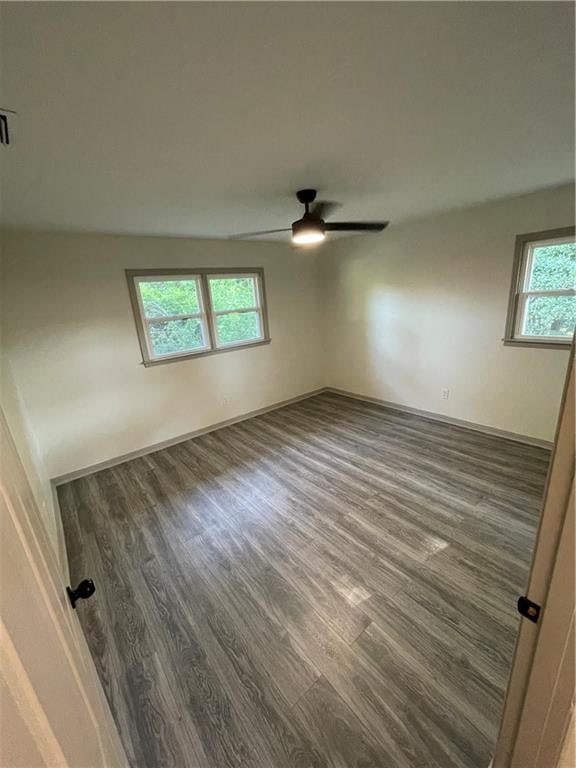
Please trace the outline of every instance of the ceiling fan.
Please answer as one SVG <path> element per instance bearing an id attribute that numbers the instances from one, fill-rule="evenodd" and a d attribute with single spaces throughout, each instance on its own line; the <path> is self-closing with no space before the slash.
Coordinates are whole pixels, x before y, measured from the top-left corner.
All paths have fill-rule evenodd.
<path id="1" fill-rule="evenodd" d="M 317 197 L 317 189 L 304 189 L 296 192 L 297 199 L 305 208 L 304 216 L 293 223 L 290 228 L 276 229 L 265 231 L 243 233 L 231 237 L 235 239 L 239 239 L 292 231 L 292 242 L 297 245 L 302 245 L 318 243 L 324 240 L 327 232 L 333 231 L 352 232 L 381 232 L 388 226 L 389 222 L 326 222 L 325 219 L 335 208 L 340 207 L 338 203 L 319 201 L 310 207 Z"/>

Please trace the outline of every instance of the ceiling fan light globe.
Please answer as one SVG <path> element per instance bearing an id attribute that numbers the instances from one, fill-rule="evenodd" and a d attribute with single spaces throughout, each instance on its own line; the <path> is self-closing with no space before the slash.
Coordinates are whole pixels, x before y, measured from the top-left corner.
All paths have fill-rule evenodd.
<path id="1" fill-rule="evenodd" d="M 299 245 L 313 244 L 321 242 L 325 239 L 325 234 L 321 232 L 302 232 L 292 236 L 292 243 Z"/>
<path id="2" fill-rule="evenodd" d="M 325 238 L 325 233 L 324 228 L 321 222 L 313 222 L 304 220 L 300 220 L 292 224 L 292 242 L 297 245 L 309 245 L 322 242 Z"/>

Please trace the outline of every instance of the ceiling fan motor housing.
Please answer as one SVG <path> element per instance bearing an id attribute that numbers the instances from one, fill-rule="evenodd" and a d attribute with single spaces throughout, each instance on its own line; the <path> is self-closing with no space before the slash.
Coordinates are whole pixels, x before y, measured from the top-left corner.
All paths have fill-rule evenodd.
<path id="1" fill-rule="evenodd" d="M 304 189 L 296 192 L 297 199 L 301 204 L 308 205 L 314 201 L 317 195 L 317 190 L 313 189 Z"/>
<path id="2" fill-rule="evenodd" d="M 323 237 L 325 233 L 325 222 L 317 216 L 309 211 L 309 206 L 316 198 L 317 194 L 317 190 L 313 189 L 304 189 L 297 191 L 296 195 L 299 202 L 305 206 L 305 212 L 302 218 L 292 223 L 292 235 L 294 239 L 299 235 L 303 235 L 312 233 L 316 233 Z"/>

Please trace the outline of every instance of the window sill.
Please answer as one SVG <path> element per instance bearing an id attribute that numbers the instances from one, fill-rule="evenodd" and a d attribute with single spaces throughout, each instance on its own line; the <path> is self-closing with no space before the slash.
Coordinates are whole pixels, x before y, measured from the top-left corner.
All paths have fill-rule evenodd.
<path id="1" fill-rule="evenodd" d="M 536 348 L 557 349 L 565 351 L 570 350 L 572 344 L 572 340 L 553 342 L 548 340 L 542 341 L 525 340 L 515 339 L 503 339 L 503 346 L 529 347 Z"/>
<path id="2" fill-rule="evenodd" d="M 269 338 L 245 344 L 231 345 L 216 349 L 212 349 L 201 352 L 180 355 L 163 359 L 147 360 L 143 360 L 141 364 L 145 367 L 151 367 L 173 363 L 229 352 L 243 350 L 265 345 L 270 344 L 272 339 Z"/>

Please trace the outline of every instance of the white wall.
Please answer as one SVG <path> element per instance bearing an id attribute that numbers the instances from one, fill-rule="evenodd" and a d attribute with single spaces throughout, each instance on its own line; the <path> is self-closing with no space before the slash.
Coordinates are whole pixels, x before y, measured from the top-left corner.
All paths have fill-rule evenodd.
<path id="1" fill-rule="evenodd" d="M 282 244 L 167 238 L 6 232 L 4 242 L 3 348 L 11 367 L 3 366 L 4 387 L 16 432 L 22 432 L 31 457 L 28 462 L 40 505 L 49 510 L 48 477 L 60 476 L 326 386 L 333 387 L 541 439 L 552 439 L 568 356 L 566 351 L 507 347 L 502 344 L 516 233 L 563 226 L 573 221 L 573 192 L 566 187 L 395 225 L 380 236 L 346 238 L 312 251 L 299 251 Z M 272 344 L 148 368 L 142 364 L 124 273 L 125 268 L 261 265 L 265 270 Z M 441 389 L 450 388 L 450 400 L 441 400 Z"/>
<path id="2" fill-rule="evenodd" d="M 13 439 L 48 536 L 61 565 L 65 562 L 63 556 L 60 518 L 56 513 L 50 480 L 44 464 L 40 447 L 26 408 L 15 382 L 5 347 L 4 329 L 0 324 L 0 406 Z M 0 260 L 0 284 L 2 284 L 3 272 Z"/>
<path id="3" fill-rule="evenodd" d="M 568 226 L 574 222 L 574 194 L 571 186 L 567 186 L 392 226 L 380 236 L 342 239 L 324 252 L 324 326 L 329 344 L 326 378 L 333 387 L 541 439 L 552 440 L 568 358 L 567 351 L 502 346 L 516 234 Z M 450 399 L 441 400 L 441 389 L 450 389 Z"/>
<path id="4" fill-rule="evenodd" d="M 4 236 L 5 273 L 4 318 L 4 341 L 15 378 L 44 455 L 48 476 L 56 477 L 313 390 L 323 385 L 320 356 L 317 256 L 281 244 L 144 237 L 11 233 Z M 143 367 L 124 272 L 125 268 L 178 267 L 264 266 L 272 342 L 267 345 L 148 368 Z"/>
<path id="5" fill-rule="evenodd" d="M 5 417 L 21 461 L 23 465 L 33 494 L 43 519 L 47 531 L 52 543 L 56 545 L 57 539 L 57 529 L 50 480 L 45 468 L 37 438 L 18 390 L 15 385 L 10 365 L 0 347 L 0 405 Z"/>

